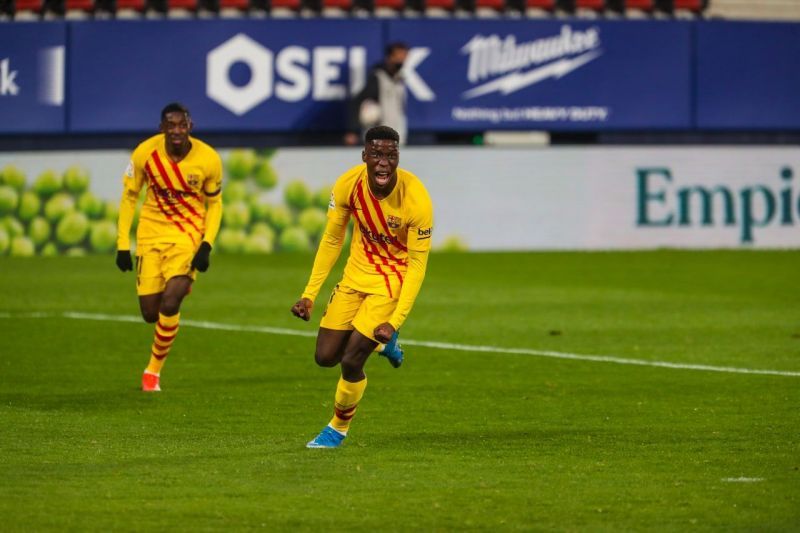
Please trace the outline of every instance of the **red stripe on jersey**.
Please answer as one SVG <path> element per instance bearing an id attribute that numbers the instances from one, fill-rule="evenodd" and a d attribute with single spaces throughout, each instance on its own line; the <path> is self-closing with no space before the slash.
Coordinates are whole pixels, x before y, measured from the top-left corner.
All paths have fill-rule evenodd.
<path id="1" fill-rule="evenodd" d="M 369 190 L 369 196 L 372 204 L 380 222 L 387 235 L 391 237 L 393 241 L 392 244 L 403 251 L 408 252 L 407 247 L 400 243 L 396 236 L 391 233 L 379 202 L 373 195 L 371 190 Z"/>
<path id="2" fill-rule="evenodd" d="M 365 238 L 362 233 L 362 239 L 366 239 L 366 241 L 372 249 L 373 255 L 377 256 L 380 259 L 384 266 L 388 266 L 397 277 L 402 286 L 403 280 L 402 276 L 397 269 L 395 265 L 391 264 L 387 259 L 381 255 L 374 242 L 372 242 Z M 391 296 L 391 289 L 390 291 L 389 291 Z M 384 245 L 384 249 L 386 248 Z"/>
<path id="3" fill-rule="evenodd" d="M 203 218 L 199 214 L 187 201 L 183 199 L 182 195 L 175 189 L 163 164 L 156 150 L 151 155 L 158 169 L 161 174 L 165 184 L 183 206 L 193 215 L 199 218 Z M 199 230 L 184 214 L 183 216 L 193 225 L 199 233 Z"/>
<path id="4" fill-rule="evenodd" d="M 393 298 L 391 287 L 389 281 L 388 276 L 373 259 L 373 255 L 377 255 L 385 265 L 389 266 L 395 272 L 402 285 L 402 277 L 393 265 L 390 265 L 385 257 L 381 256 L 374 244 L 366 239 L 363 232 L 360 231 L 365 254 L 370 264 L 375 265 L 376 271 L 384 276 L 385 281 L 389 295 Z M 359 216 L 358 211 L 355 207 L 353 201 L 353 197 L 351 194 L 351 207 L 352 213 L 356 221 L 361 228 L 366 228 L 366 226 Z M 363 209 L 363 203 L 362 205 L 362 212 L 366 212 L 366 209 Z M 372 252 L 369 251 L 371 246 Z M 369 216 L 367 212 L 365 216 Z"/>
<path id="5" fill-rule="evenodd" d="M 151 352 L 153 357 L 158 360 L 160 361 L 166 358 L 168 354 L 166 353 L 162 355 L 156 354 L 155 352 Z"/>
<path id="6" fill-rule="evenodd" d="M 174 173 L 178 179 L 180 183 L 187 193 L 188 193 L 193 197 L 199 200 L 199 195 L 192 190 L 184 179 L 181 171 L 178 164 L 171 159 L 168 158 L 168 162 L 169 162 Z"/>
<path id="7" fill-rule="evenodd" d="M 158 169 L 167 188 L 177 200 L 191 211 L 195 211 L 182 198 L 173 187 L 164 167 L 161 163 L 156 152 L 153 152 L 152 157 Z M 200 233 L 199 229 L 192 220 L 180 211 L 177 206 L 171 204 L 169 205 L 173 212 L 187 222 L 194 228 L 196 232 Z M 150 175 L 154 183 L 158 184 L 153 173 L 149 170 Z M 149 163 L 146 163 L 146 171 L 149 167 Z"/>
<path id="8" fill-rule="evenodd" d="M 145 163 L 145 171 L 151 183 L 151 188 L 153 191 L 153 195 L 159 208 L 164 216 L 170 221 L 177 226 L 180 231 L 185 233 L 186 231 L 178 221 L 173 219 L 161 202 L 158 191 L 160 188 L 154 177 L 150 168 L 149 163 Z"/>
<path id="9" fill-rule="evenodd" d="M 394 265 L 388 265 L 391 269 L 396 275 L 401 285 L 403 284 L 403 277 Z"/>
<path id="10" fill-rule="evenodd" d="M 363 214 L 369 228 L 373 234 L 377 237 L 380 233 L 372 219 L 372 217 L 367 206 L 362 186 L 363 182 L 358 184 L 358 196 L 362 209 Z M 384 241 L 379 241 L 379 243 L 390 259 L 399 264 L 403 264 L 403 261 L 396 257 L 389 249 L 388 245 Z"/>
<path id="11" fill-rule="evenodd" d="M 377 228 L 373 222 L 368 209 L 364 206 L 365 198 L 361 184 L 359 184 L 358 189 L 359 200 L 362 206 L 365 218 L 367 221 L 372 231 L 377 235 Z M 388 260 L 380 254 L 373 242 L 372 246 L 374 253 L 380 257 L 384 265 L 388 266 L 394 273 L 397 277 L 401 285 L 403 284 L 403 277 L 394 265 L 390 264 Z M 387 244 L 382 241 L 379 243 L 393 261 L 401 265 L 406 265 L 405 261 L 398 258 L 389 251 Z"/>
<path id="12" fill-rule="evenodd" d="M 374 243 L 365 239 L 365 238 L 362 232 L 362 239 L 369 243 L 372 249 L 374 255 L 380 258 L 383 265 L 388 266 L 397 277 L 402 286 L 403 281 L 403 277 L 397 269 L 395 265 L 389 263 L 389 261 L 383 256 L 382 256 Z M 384 250 L 396 261 L 401 264 L 404 264 L 404 262 L 400 261 L 389 252 L 387 247 L 384 243 L 383 246 Z M 363 223 L 359 220 L 360 225 L 364 227 Z M 365 217 L 367 217 L 370 215 L 366 212 Z M 390 291 L 389 291 L 391 296 L 391 289 Z"/>
<path id="13" fill-rule="evenodd" d="M 369 263 L 375 266 L 376 271 L 381 274 L 384 278 L 385 283 L 390 298 L 393 298 L 393 294 L 391 288 L 391 286 L 388 275 L 384 272 L 380 265 L 374 261 L 373 257 L 373 253 L 369 251 L 370 242 L 369 244 L 367 240 L 362 233 L 361 237 L 364 249 L 366 255 Z"/>

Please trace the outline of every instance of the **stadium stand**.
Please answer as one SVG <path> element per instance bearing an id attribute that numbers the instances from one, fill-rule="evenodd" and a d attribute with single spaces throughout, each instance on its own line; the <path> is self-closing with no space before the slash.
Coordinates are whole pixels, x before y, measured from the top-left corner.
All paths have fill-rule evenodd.
<path id="1" fill-rule="evenodd" d="M 700 17 L 757 20 L 800 20 L 800 0 L 0 0 L 0 21 L 32 21 L 45 19 L 136 18 L 195 18 L 220 17 L 224 18 L 305 17 L 399 17 L 474 17 L 489 18 L 522 16 L 533 18 L 559 16 L 649 18 L 654 17 Z"/>
<path id="2" fill-rule="evenodd" d="M 574 5 L 574 9 L 577 14 L 582 15 L 596 16 L 603 13 L 606 8 L 605 0 L 575 0 Z"/>
<path id="3" fill-rule="evenodd" d="M 65 18 L 70 19 L 83 19 L 90 18 L 95 11 L 95 5 L 94 0 L 65 0 Z"/>
<path id="4" fill-rule="evenodd" d="M 706 8 L 708 3 L 707 0 L 674 0 L 673 10 L 677 13 L 680 12 L 686 12 L 692 14 L 698 14 L 703 12 Z"/>
<path id="5" fill-rule="evenodd" d="M 607 0 L 608 9 L 613 12 L 632 18 L 637 18 L 652 15 L 655 11 L 655 0 Z"/>
<path id="6" fill-rule="evenodd" d="M 43 0 L 16 0 L 13 11 L 15 20 L 35 20 L 41 17 L 44 11 L 44 4 Z"/>
<path id="7" fill-rule="evenodd" d="M 138 18 L 144 15 L 147 8 L 146 0 L 116 0 L 116 5 L 114 11 L 116 18 Z"/>
<path id="8" fill-rule="evenodd" d="M 249 0 L 219 0 L 218 9 L 219 16 L 225 18 L 238 18 L 246 16 L 250 10 L 250 4 Z"/>
<path id="9" fill-rule="evenodd" d="M 707 9 L 704 13 L 705 16 L 714 17 L 736 19 L 765 20 L 800 20 L 800 3 L 796 0 L 711 0 Z"/>
<path id="10" fill-rule="evenodd" d="M 475 15 L 481 17 L 496 17 L 501 16 L 507 12 L 505 0 L 475 0 Z"/>
<path id="11" fill-rule="evenodd" d="M 322 0 L 321 10 L 323 15 L 329 17 L 343 17 L 348 16 L 353 9 L 354 5 L 352 0 Z"/>
<path id="12" fill-rule="evenodd" d="M 367 16 L 390 17 L 402 16 L 409 17 L 427 16 L 434 17 L 541 17 L 572 14 L 594 16 L 616 13 L 633 16 L 638 12 L 649 14 L 657 12 L 672 13 L 672 0 L 115 0 L 0 0 L 0 18 L 31 21 L 47 18 L 85 19 L 93 18 L 184 18 L 205 17 L 241 18 L 315 16 L 334 17 L 363 17 Z M 707 0 L 675 0 L 677 10 L 699 13 L 705 9 Z M 665 3 L 660 9 L 657 2 Z"/>
<path id="13" fill-rule="evenodd" d="M 374 8 L 372 0 L 300 0 L 300 7 L 292 9 L 299 15 L 305 17 L 310 17 L 321 16 L 331 18 L 356 17 L 367 17 L 371 16 Z M 273 2 L 273 9 L 276 7 Z"/>
<path id="14" fill-rule="evenodd" d="M 446 17 L 452 15 L 455 10 L 456 6 L 455 0 L 424 0 L 424 12 L 426 16 L 433 17 Z"/>
<path id="15" fill-rule="evenodd" d="M 405 0 L 375 0 L 373 12 L 375 16 L 382 17 L 392 17 L 401 15 L 405 12 L 406 16 L 412 16 L 419 13 L 418 9 L 413 9 L 412 6 L 407 6 Z"/>
<path id="16" fill-rule="evenodd" d="M 553 14 L 556 9 L 556 4 L 555 0 L 525 0 L 525 12 L 528 17 L 544 17 Z"/>
<path id="17" fill-rule="evenodd" d="M 167 15 L 171 18 L 189 18 L 195 15 L 198 11 L 198 0 L 166 0 L 166 9 Z"/>
<path id="18" fill-rule="evenodd" d="M 271 0 L 269 3 L 269 15 L 278 18 L 286 18 L 299 16 L 301 11 L 304 6 L 301 0 Z"/>

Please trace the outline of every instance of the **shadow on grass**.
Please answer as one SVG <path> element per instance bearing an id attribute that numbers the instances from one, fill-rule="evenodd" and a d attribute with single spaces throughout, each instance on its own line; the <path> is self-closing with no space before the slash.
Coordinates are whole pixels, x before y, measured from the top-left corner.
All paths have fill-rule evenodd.
<path id="1" fill-rule="evenodd" d="M 437 450 L 480 451 L 495 451 L 513 449 L 549 448 L 555 444 L 563 445 L 573 443 L 584 443 L 588 440 L 603 441 L 606 437 L 605 433 L 594 428 L 549 428 L 527 429 L 506 429 L 494 428 L 490 430 L 478 431 L 466 429 L 462 431 L 445 430 L 434 432 L 425 432 L 394 434 L 365 435 L 352 444 L 374 448 L 397 448 L 399 441 L 405 450 L 423 450 L 432 451 Z"/>
<path id="2" fill-rule="evenodd" d="M 60 393 L 4 393 L 0 394 L 0 406 L 15 409 L 23 409 L 43 411 L 54 411 L 83 412 L 87 413 L 137 410 L 152 403 L 156 396 L 149 394 L 143 394 L 138 388 L 130 387 L 131 388 L 101 391 L 93 390 L 80 392 Z"/>

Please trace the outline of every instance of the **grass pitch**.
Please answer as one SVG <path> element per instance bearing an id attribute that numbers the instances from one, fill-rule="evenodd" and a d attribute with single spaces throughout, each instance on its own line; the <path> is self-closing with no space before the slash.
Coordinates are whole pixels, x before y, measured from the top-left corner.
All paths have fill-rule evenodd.
<path id="1" fill-rule="evenodd" d="M 138 315 L 132 275 L 116 271 L 111 257 L 0 259 L 0 515 L 4 531 L 83 530 L 529 530 L 606 531 L 634 530 L 791 531 L 800 528 L 800 376 L 740 374 L 408 346 L 405 365 L 396 371 L 377 356 L 368 362 L 369 385 L 345 445 L 339 450 L 306 450 L 303 445 L 329 420 L 338 371 L 313 365 L 314 338 L 183 326 L 162 374 L 162 394 L 144 394 L 137 389 L 152 337 L 152 326 L 139 323 L 65 318 L 64 311 L 129 316 Z M 800 372 L 800 292 L 797 281 L 799 252 L 657 252 L 432 255 L 427 281 L 400 338 L 698 365 Z M 215 257 L 181 310 L 183 319 L 316 331 L 327 288 L 310 324 L 290 317 L 289 308 L 304 287 L 312 257 L 282 255 L 261 257 Z"/>

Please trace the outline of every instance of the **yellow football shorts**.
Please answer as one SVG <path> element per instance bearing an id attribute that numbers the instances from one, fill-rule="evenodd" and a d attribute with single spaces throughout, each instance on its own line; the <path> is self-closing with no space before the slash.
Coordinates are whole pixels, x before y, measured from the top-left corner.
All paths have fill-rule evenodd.
<path id="1" fill-rule="evenodd" d="M 320 323 L 321 327 L 337 330 L 350 330 L 355 329 L 365 336 L 374 340 L 373 333 L 376 326 L 389 321 L 397 305 L 397 300 L 384 295 L 370 294 L 358 291 L 342 284 L 338 284 L 334 289 Z"/>
<path id="2" fill-rule="evenodd" d="M 189 276 L 192 280 L 196 279 L 196 273 L 190 266 L 196 250 L 192 243 L 171 243 L 169 244 L 137 245 L 136 256 L 137 263 L 136 267 L 137 277 L 136 275 L 137 293 L 140 296 L 164 292 L 167 281 L 176 276 Z"/>

